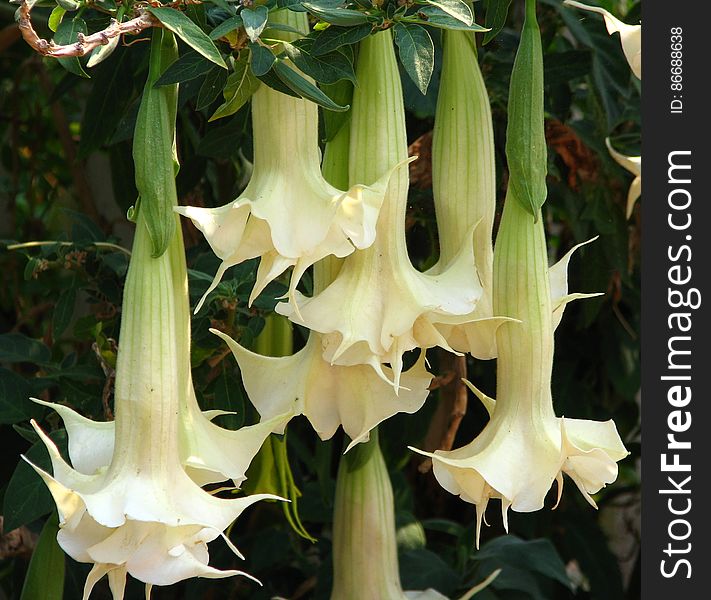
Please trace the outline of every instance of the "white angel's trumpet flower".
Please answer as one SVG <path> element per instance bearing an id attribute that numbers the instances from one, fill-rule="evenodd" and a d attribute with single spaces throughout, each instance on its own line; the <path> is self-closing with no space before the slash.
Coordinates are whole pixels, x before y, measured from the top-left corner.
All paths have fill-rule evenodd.
<path id="1" fill-rule="evenodd" d="M 390 180 L 377 226 L 376 242 L 369 248 L 356 252 L 345 259 L 336 279 L 320 294 L 307 298 L 296 292 L 298 308 L 286 303 L 277 304 L 276 311 L 323 335 L 324 358 L 334 364 L 343 365 L 370 364 L 382 377 L 386 377 L 380 363 L 391 363 L 395 388 L 399 388 L 403 353 L 412 349 L 439 346 L 450 349 L 449 344 L 435 326 L 439 323 L 458 323 L 468 320 L 482 292 L 480 281 L 471 275 L 474 268 L 473 244 L 463 244 L 462 249 L 450 265 L 437 274 L 422 274 L 410 264 L 405 241 L 405 214 L 407 202 L 408 173 L 399 169 Z M 389 29 L 362 40 L 360 47 L 357 70 L 358 82 L 353 99 L 349 169 L 351 181 L 371 180 L 384 168 L 392 168 L 407 157 L 407 144 L 401 84 Z"/>
<path id="2" fill-rule="evenodd" d="M 383 168 L 364 185 L 359 182 L 345 192 L 327 183 L 321 174 L 318 138 L 318 108 L 313 102 L 283 94 L 262 84 L 252 97 L 252 114 L 254 145 L 254 167 L 251 179 L 242 194 L 233 203 L 214 209 L 182 207 L 175 210 L 191 219 L 203 233 L 214 252 L 222 262 L 212 283 L 196 308 L 200 308 L 206 297 L 218 284 L 228 268 L 251 258 L 261 257 L 256 283 L 250 297 L 250 304 L 270 282 L 290 267 L 294 266 L 289 292 L 290 299 L 303 273 L 318 260 L 330 255 L 344 257 L 373 243 L 376 223 L 389 177 L 396 165 Z M 289 26 L 308 33 L 307 14 L 285 10 L 273 15 Z"/>
<path id="3" fill-rule="evenodd" d="M 94 427 L 59 408 L 70 429 L 70 447 L 77 468 L 67 465 L 52 440 L 33 422 L 33 426 L 49 451 L 54 475 L 34 467 L 52 492 L 60 517 L 59 545 L 77 561 L 95 563 L 83 592 L 86 600 L 97 580 L 108 573 L 115 599 L 120 599 L 127 573 L 150 585 L 167 585 L 191 577 L 224 577 L 243 573 L 233 570 L 221 571 L 208 566 L 207 542 L 221 536 L 236 550 L 222 532 L 248 505 L 272 495 L 261 495 L 227 500 L 210 495 L 189 477 L 181 461 L 181 444 L 200 432 L 185 436 L 185 407 L 189 405 L 186 349 L 189 327 L 179 327 L 178 307 L 189 322 L 185 289 L 175 290 L 174 257 L 182 245 L 176 236 L 168 252 L 156 259 L 151 258 L 150 240 L 143 218 L 139 215 L 133 251 L 125 287 L 115 390 L 115 431 Z M 204 461 L 212 472 L 225 468 L 217 459 Z M 92 458 L 87 444 L 99 440 L 97 455 Z M 85 427 L 78 446 L 71 440 Z M 207 420 L 198 410 L 196 418 Z M 113 446 L 109 456 L 109 437 Z"/>
<path id="4" fill-rule="evenodd" d="M 432 143 L 432 185 L 439 237 L 440 253 L 439 261 L 429 272 L 435 273 L 455 259 L 462 246 L 470 243 L 471 232 L 474 228 L 474 250 L 476 269 L 469 274 L 469 278 L 479 277 L 482 287 L 482 294 L 471 316 L 472 321 L 459 325 L 438 325 L 437 330 L 441 331 L 453 349 L 469 353 L 482 360 L 496 357 L 495 331 L 507 319 L 492 318 L 493 256 L 493 227 L 496 203 L 495 159 L 492 118 L 488 95 L 478 64 L 475 43 L 472 32 L 447 30 L 444 32 L 442 68 Z"/>
<path id="5" fill-rule="evenodd" d="M 563 4 L 588 11 L 597 13 L 602 15 L 609 34 L 619 32 L 623 51 L 631 70 L 636 77 L 641 80 L 642 61 L 641 44 L 642 33 L 641 32 L 641 25 L 629 25 L 621 21 L 609 12 L 601 7 L 588 5 L 572 0 L 565 0 Z"/>
<path id="6" fill-rule="evenodd" d="M 513 196 L 509 188 L 495 248 L 494 279 L 494 309 L 519 319 L 522 323 L 508 323 L 498 329 L 497 402 L 475 390 L 491 414 L 491 419 L 481 434 L 466 446 L 450 451 L 422 452 L 433 459 L 435 477 L 446 490 L 477 506 L 477 547 L 482 517 L 490 498 L 501 498 L 504 523 L 507 528 L 507 511 L 509 507 L 520 513 L 540 510 L 553 481 L 557 481 L 559 498 L 562 491 L 563 472 L 570 476 L 586 499 L 595 507 L 591 496 L 617 477 L 617 462 L 628 454 L 612 421 L 602 422 L 556 417 L 552 404 L 551 387 L 554 341 L 550 281 L 546 267 L 547 258 L 543 220 L 539 213 L 537 222 Z"/>
<path id="7" fill-rule="evenodd" d="M 626 156 L 616 151 L 611 144 L 609 138 L 606 138 L 606 145 L 611 156 L 617 163 L 635 176 L 631 184 L 628 192 L 626 208 L 626 217 L 629 218 L 632 214 L 635 202 L 641 195 L 642 182 L 641 171 L 641 156 Z"/>
<path id="8" fill-rule="evenodd" d="M 415 365 L 401 376 L 404 389 L 399 394 L 368 365 L 339 366 L 330 364 L 322 357 L 322 334 L 311 331 L 305 347 L 294 355 L 281 357 L 264 356 L 247 350 L 225 334 L 212 330 L 228 344 L 240 367 L 245 388 L 251 401 L 263 419 L 274 419 L 290 411 L 306 416 L 321 439 L 330 439 L 341 425 L 351 440 L 347 451 L 357 444 L 369 440 L 369 431 L 382 421 L 399 412 L 414 413 L 422 406 L 427 396 L 432 375 L 426 371 L 423 352 Z M 335 138 L 326 145 L 323 171 L 326 178 L 333 183 L 347 178 L 349 127 L 345 125 Z M 341 262 L 330 256 L 314 265 L 314 291 L 317 295 L 337 276 Z M 384 368 L 386 377 L 392 376 L 390 369 Z"/>

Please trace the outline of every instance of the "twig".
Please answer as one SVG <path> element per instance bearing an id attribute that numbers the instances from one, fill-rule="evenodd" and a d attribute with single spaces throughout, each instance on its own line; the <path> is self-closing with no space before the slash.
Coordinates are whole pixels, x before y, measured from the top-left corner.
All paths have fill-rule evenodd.
<path id="1" fill-rule="evenodd" d="M 9 245 L 7 246 L 7 250 L 14 250 L 51 245 L 72 246 L 77 245 L 71 242 L 61 241 L 53 241 L 34 241 Z M 89 244 L 99 249 L 109 249 L 122 252 L 123 253 L 130 257 L 131 255 L 131 251 L 119 245 L 107 242 L 94 242 Z"/>
<path id="2" fill-rule="evenodd" d="M 28 4 L 26 0 L 22 0 L 19 10 L 18 26 L 22 34 L 23 39 L 37 52 L 41 55 L 54 58 L 81 57 L 86 55 L 96 48 L 100 46 L 109 44 L 110 40 L 124 34 L 135 35 L 146 29 L 159 24 L 158 20 L 145 10 L 138 10 L 138 16 L 128 21 L 121 23 L 112 18 L 110 25 L 105 29 L 88 36 L 78 33 L 76 42 L 65 45 L 59 45 L 52 41 L 48 41 L 39 37 L 32 25 L 30 15 L 32 7 Z"/>

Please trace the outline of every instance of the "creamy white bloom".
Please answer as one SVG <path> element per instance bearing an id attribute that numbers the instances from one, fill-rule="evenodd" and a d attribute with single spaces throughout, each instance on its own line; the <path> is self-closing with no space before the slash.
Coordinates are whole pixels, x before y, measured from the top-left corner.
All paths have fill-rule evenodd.
<path id="1" fill-rule="evenodd" d="M 463 244 L 461 250 L 448 267 L 437 274 L 422 274 L 410 264 L 405 241 L 405 217 L 408 187 L 408 174 L 400 169 L 391 177 L 377 226 L 376 240 L 373 245 L 347 257 L 334 281 L 322 292 L 310 298 L 296 293 L 296 305 L 278 303 L 276 311 L 322 335 L 324 358 L 333 364 L 344 365 L 369 364 L 382 374 L 381 363 L 389 363 L 393 370 L 394 384 L 398 389 L 403 353 L 415 348 L 450 347 L 435 325 L 439 323 L 460 323 L 468 320 L 483 290 L 478 277 L 472 277 L 474 266 L 473 243 Z M 401 85 L 393 48 L 391 31 L 387 30 L 363 40 L 359 52 L 357 71 L 359 85 L 354 89 L 349 167 L 351 181 L 369 180 L 384 168 L 391 168 L 407 158 L 407 145 Z"/>
<path id="2" fill-rule="evenodd" d="M 61 456 L 52 440 L 33 422 L 34 427 L 50 453 L 53 475 L 35 467 L 55 499 L 60 517 L 59 545 L 77 561 L 96 563 L 84 589 L 86 599 L 97 580 L 108 573 L 115 598 L 121 598 L 127 572 L 149 585 L 166 585 L 191 577 L 226 577 L 242 572 L 216 570 L 208 565 L 207 543 L 222 535 L 223 530 L 254 502 L 275 496 L 262 495 L 233 499 L 218 498 L 202 490 L 198 483 L 244 478 L 244 471 L 274 423 L 261 424 L 246 435 L 222 430 L 213 424 L 197 408 L 189 375 L 189 314 L 182 240 L 178 231 L 167 252 L 157 259 L 151 258 L 150 240 L 143 218 L 139 215 L 132 257 L 125 286 L 115 389 L 115 421 L 110 424 L 93 423 L 66 407 L 55 406 L 66 423 L 73 468 Z M 219 456 L 218 448 L 238 453 L 234 456 Z M 190 477 L 186 469 L 197 476 L 198 484 Z"/>
<path id="3" fill-rule="evenodd" d="M 628 219 L 631 215 L 636 201 L 641 195 L 642 184 L 641 169 L 641 156 L 626 156 L 616 151 L 611 144 L 609 138 L 606 138 L 606 145 L 610 154 L 617 163 L 635 176 L 630 186 L 628 193 L 626 209 L 626 215 Z"/>
<path id="4" fill-rule="evenodd" d="M 331 365 L 322 358 L 321 334 L 311 332 L 306 346 L 294 355 L 283 357 L 271 357 L 259 355 L 244 348 L 228 336 L 216 330 L 211 330 L 228 344 L 240 367 L 245 388 L 251 401 L 263 419 L 273 420 L 288 412 L 306 415 L 322 441 L 331 438 L 340 425 L 351 440 L 347 450 L 359 443 L 368 440 L 371 429 L 394 414 L 416 412 L 425 402 L 432 376 L 426 369 L 424 351 L 420 356 L 416 364 L 403 374 L 401 382 L 403 386 L 399 394 L 368 365 L 341 366 Z M 392 370 L 383 366 L 384 377 L 392 378 Z"/>
<path id="5" fill-rule="evenodd" d="M 628 25 L 618 19 L 608 11 L 600 7 L 587 5 L 573 0 L 565 0 L 564 4 L 577 8 L 600 14 L 603 16 L 609 35 L 619 32 L 623 51 L 631 70 L 637 78 L 641 80 L 642 61 L 641 44 L 642 33 L 641 32 L 641 25 Z"/>
<path id="6" fill-rule="evenodd" d="M 482 518 L 490 497 L 501 499 L 505 527 L 508 507 L 519 512 L 535 511 L 543 507 L 544 499 L 554 481 L 558 481 L 558 494 L 562 492 L 563 472 L 570 476 L 587 500 L 594 505 L 591 495 L 617 478 L 617 462 L 628 454 L 612 421 L 603 422 L 555 417 L 551 394 L 551 376 L 554 350 L 553 321 L 559 319 L 551 304 L 551 279 L 561 285 L 570 253 L 561 262 L 552 279 L 548 275 L 543 220 L 539 214 L 537 222 L 521 206 L 509 190 L 495 248 L 494 283 L 494 309 L 519 319 L 521 323 L 507 323 L 498 330 L 497 402 L 473 388 L 490 413 L 491 419 L 482 432 L 469 445 L 450 451 L 422 452 L 433 459 L 435 477 L 446 490 L 477 506 L 477 546 Z"/>
<path id="7" fill-rule="evenodd" d="M 256 283 L 250 297 L 250 304 L 269 283 L 290 267 L 294 266 L 289 293 L 290 300 L 303 273 L 318 260 L 330 255 L 343 257 L 374 244 L 375 227 L 389 177 L 399 165 L 391 165 L 378 169 L 377 175 L 369 178 L 366 186 L 361 179 L 346 191 L 340 190 L 327 182 L 321 174 L 318 138 L 318 108 L 313 102 L 283 94 L 262 84 L 252 98 L 252 114 L 254 145 L 254 169 L 248 185 L 236 200 L 220 208 L 178 207 L 176 211 L 190 218 L 205 236 L 213 251 L 223 261 L 210 287 L 197 306 L 198 311 L 206 297 L 218 284 L 228 268 L 251 258 L 261 257 Z M 279 10 L 281 21 L 306 33 L 308 29 L 307 14 Z"/>

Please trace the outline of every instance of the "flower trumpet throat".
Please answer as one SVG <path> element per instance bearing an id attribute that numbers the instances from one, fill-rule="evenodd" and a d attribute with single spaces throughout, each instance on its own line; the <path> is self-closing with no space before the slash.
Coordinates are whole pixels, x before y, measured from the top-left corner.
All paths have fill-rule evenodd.
<path id="1" fill-rule="evenodd" d="M 323 335 L 324 358 L 333 364 L 345 366 L 368 363 L 384 378 L 381 363 L 391 363 L 394 375 L 393 384 L 398 389 L 403 353 L 418 347 L 425 348 L 438 345 L 450 349 L 448 344 L 434 324 L 467 321 L 481 294 L 481 286 L 477 278 L 470 277 L 474 268 L 473 244 L 466 244 L 448 267 L 436 275 L 419 273 L 410 262 L 405 241 L 405 214 L 407 202 L 408 176 L 406 170 L 398 169 L 390 178 L 377 226 L 374 245 L 347 256 L 334 282 L 321 292 L 310 298 L 296 294 L 297 307 L 282 303 L 277 306 L 277 311 Z M 349 167 L 350 181 L 370 181 L 384 170 L 390 170 L 408 158 L 402 91 L 389 29 L 364 39 L 360 46 L 357 69 L 358 84 L 353 94 Z"/>
<path id="2" fill-rule="evenodd" d="M 345 192 L 327 183 L 321 174 L 318 138 L 318 107 L 310 101 L 280 93 L 262 84 L 252 97 L 252 117 L 254 141 L 254 170 L 248 185 L 236 200 L 222 207 L 213 209 L 182 207 L 177 211 L 190 218 L 206 237 L 212 249 L 222 262 L 212 284 L 197 306 L 198 310 L 208 293 L 215 288 L 228 268 L 250 258 L 261 257 L 256 283 L 250 297 L 250 304 L 267 284 L 293 265 L 289 298 L 293 299 L 295 288 L 306 269 L 325 256 L 344 257 L 359 249 L 371 246 L 375 237 L 375 227 L 388 179 L 399 165 L 391 164 L 366 180 L 360 180 Z M 277 12 L 284 23 L 307 33 L 307 13 L 296 13 L 286 10 Z"/>

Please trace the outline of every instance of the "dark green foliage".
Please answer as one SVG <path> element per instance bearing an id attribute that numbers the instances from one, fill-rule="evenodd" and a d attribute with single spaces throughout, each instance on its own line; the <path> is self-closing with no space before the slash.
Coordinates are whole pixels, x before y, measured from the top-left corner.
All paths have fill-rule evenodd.
<path id="1" fill-rule="evenodd" d="M 639 149 L 639 84 L 630 74 L 617 38 L 608 36 L 601 19 L 584 19 L 555 0 L 540 0 L 538 10 L 543 57 L 548 177 L 543 217 L 553 255 L 559 257 L 574 244 L 601 235 L 572 258 L 569 279 L 571 291 L 604 291 L 604 297 L 571 304 L 557 333 L 553 394 L 556 412 L 572 418 L 614 419 L 632 455 L 621 463 L 618 481 L 596 495 L 600 513 L 587 506 L 569 479 L 557 511 L 553 490 L 542 512 L 510 515 L 510 536 L 505 536 L 496 500 L 491 502 L 479 552 L 474 549 L 474 509 L 441 489 L 405 446 L 421 444 L 440 399 L 436 391 L 416 415 L 397 415 L 380 427 L 382 448 L 391 471 L 399 529 L 401 578 L 409 590 L 433 587 L 455 599 L 500 567 L 501 575 L 475 600 L 636 600 L 637 585 L 626 586 L 600 522 L 612 506 L 637 497 L 639 354 L 639 221 L 623 218 L 629 176 L 607 154 L 604 137 L 631 154 Z M 35 418 L 65 453 L 67 436 L 58 417 L 28 397 L 65 403 L 92 419 L 110 420 L 122 293 L 132 229 L 123 216 L 136 199 L 131 145 L 141 95 L 148 74 L 149 34 L 145 32 L 92 70 L 82 66 L 87 60 L 67 59 L 66 66 L 36 57 L 21 40 L 0 49 L 0 205 L 2 209 L 0 263 L 5 282 L 0 292 L 0 428 L 5 459 L 0 467 L 5 532 L 21 525 L 45 536 L 37 552 L 53 555 L 53 503 L 41 479 L 19 455 L 48 470 L 50 461 L 28 421 Z M 153 89 L 179 83 L 177 149 L 181 165 L 177 180 L 179 203 L 215 207 L 231 202 L 246 185 L 252 151 L 249 97 L 262 84 L 336 108 L 349 106 L 357 41 L 391 22 L 398 39 L 410 141 L 431 130 L 439 79 L 440 28 L 492 27 L 478 53 L 492 105 L 497 156 L 498 200 L 502 201 L 508 176 L 504 152 L 509 83 L 522 25 L 523 3 L 497 0 L 474 4 L 477 22 L 468 24 L 460 2 L 419 2 L 408 6 L 389 0 L 376 7 L 371 2 L 278 0 L 277 5 L 308 11 L 319 26 L 305 39 L 284 48 L 268 40 L 271 24 L 262 22 L 261 4 L 246 11 L 237 3 L 215 0 L 184 12 L 154 9 L 182 39 L 178 59 L 165 70 Z M 285 448 L 295 485 L 300 490 L 299 515 L 314 544 L 297 536 L 276 503 L 258 503 L 230 532 L 247 561 L 238 561 L 219 540 L 210 545 L 211 565 L 242 569 L 263 580 L 263 589 L 241 578 L 219 580 L 197 579 L 153 592 L 156 599 L 250 598 L 292 597 L 301 588 L 305 600 L 330 598 L 331 520 L 336 471 L 344 440 L 341 431 L 329 442 L 319 442 L 307 420 L 299 417 L 290 423 Z M 192 322 L 192 365 L 197 397 L 203 409 L 231 410 L 217 422 L 232 429 L 259 418 L 246 397 L 235 361 L 209 329 L 218 328 L 250 347 L 286 288 L 286 277 L 270 285 L 249 309 L 247 303 L 258 261 L 252 260 L 230 269 Z M 408 243 L 413 262 L 422 269 L 437 259 L 437 236 L 430 189 L 412 189 L 408 209 Z M 209 286 L 219 263 L 200 235 L 185 221 L 191 307 Z M 0 559 L 0 588 L 8 599 L 19 600 L 30 561 L 22 556 Z M 71 40 L 84 24 L 89 33 L 107 25 L 107 16 L 89 8 L 65 14 L 55 39 Z M 486 424 L 486 412 L 472 397 L 454 445 L 469 442 Z M 80 598 L 88 567 L 66 558 L 64 599 Z M 481 389 L 493 395 L 495 363 L 469 360 L 469 376 Z M 330 138 L 348 119 L 348 112 L 323 111 L 322 139 Z M 32 20 L 42 36 L 51 9 L 36 6 Z M 142 586 L 133 581 L 127 586 L 126 600 L 144 598 Z M 434 374 L 443 375 L 438 351 L 427 354 Z M 0 12 L 0 27 L 11 23 L 15 7 Z M 49 243 L 7 250 L 9 244 L 32 241 Z M 241 25 L 249 21 L 254 40 L 248 45 Z M 96 598 L 110 598 L 105 581 L 95 591 Z M 230 47 L 239 33 L 245 40 L 239 53 Z M 295 329 L 297 349 L 305 343 L 305 331 Z M 310 294 L 309 273 L 299 288 Z M 92 78 L 76 77 L 81 67 Z"/>

